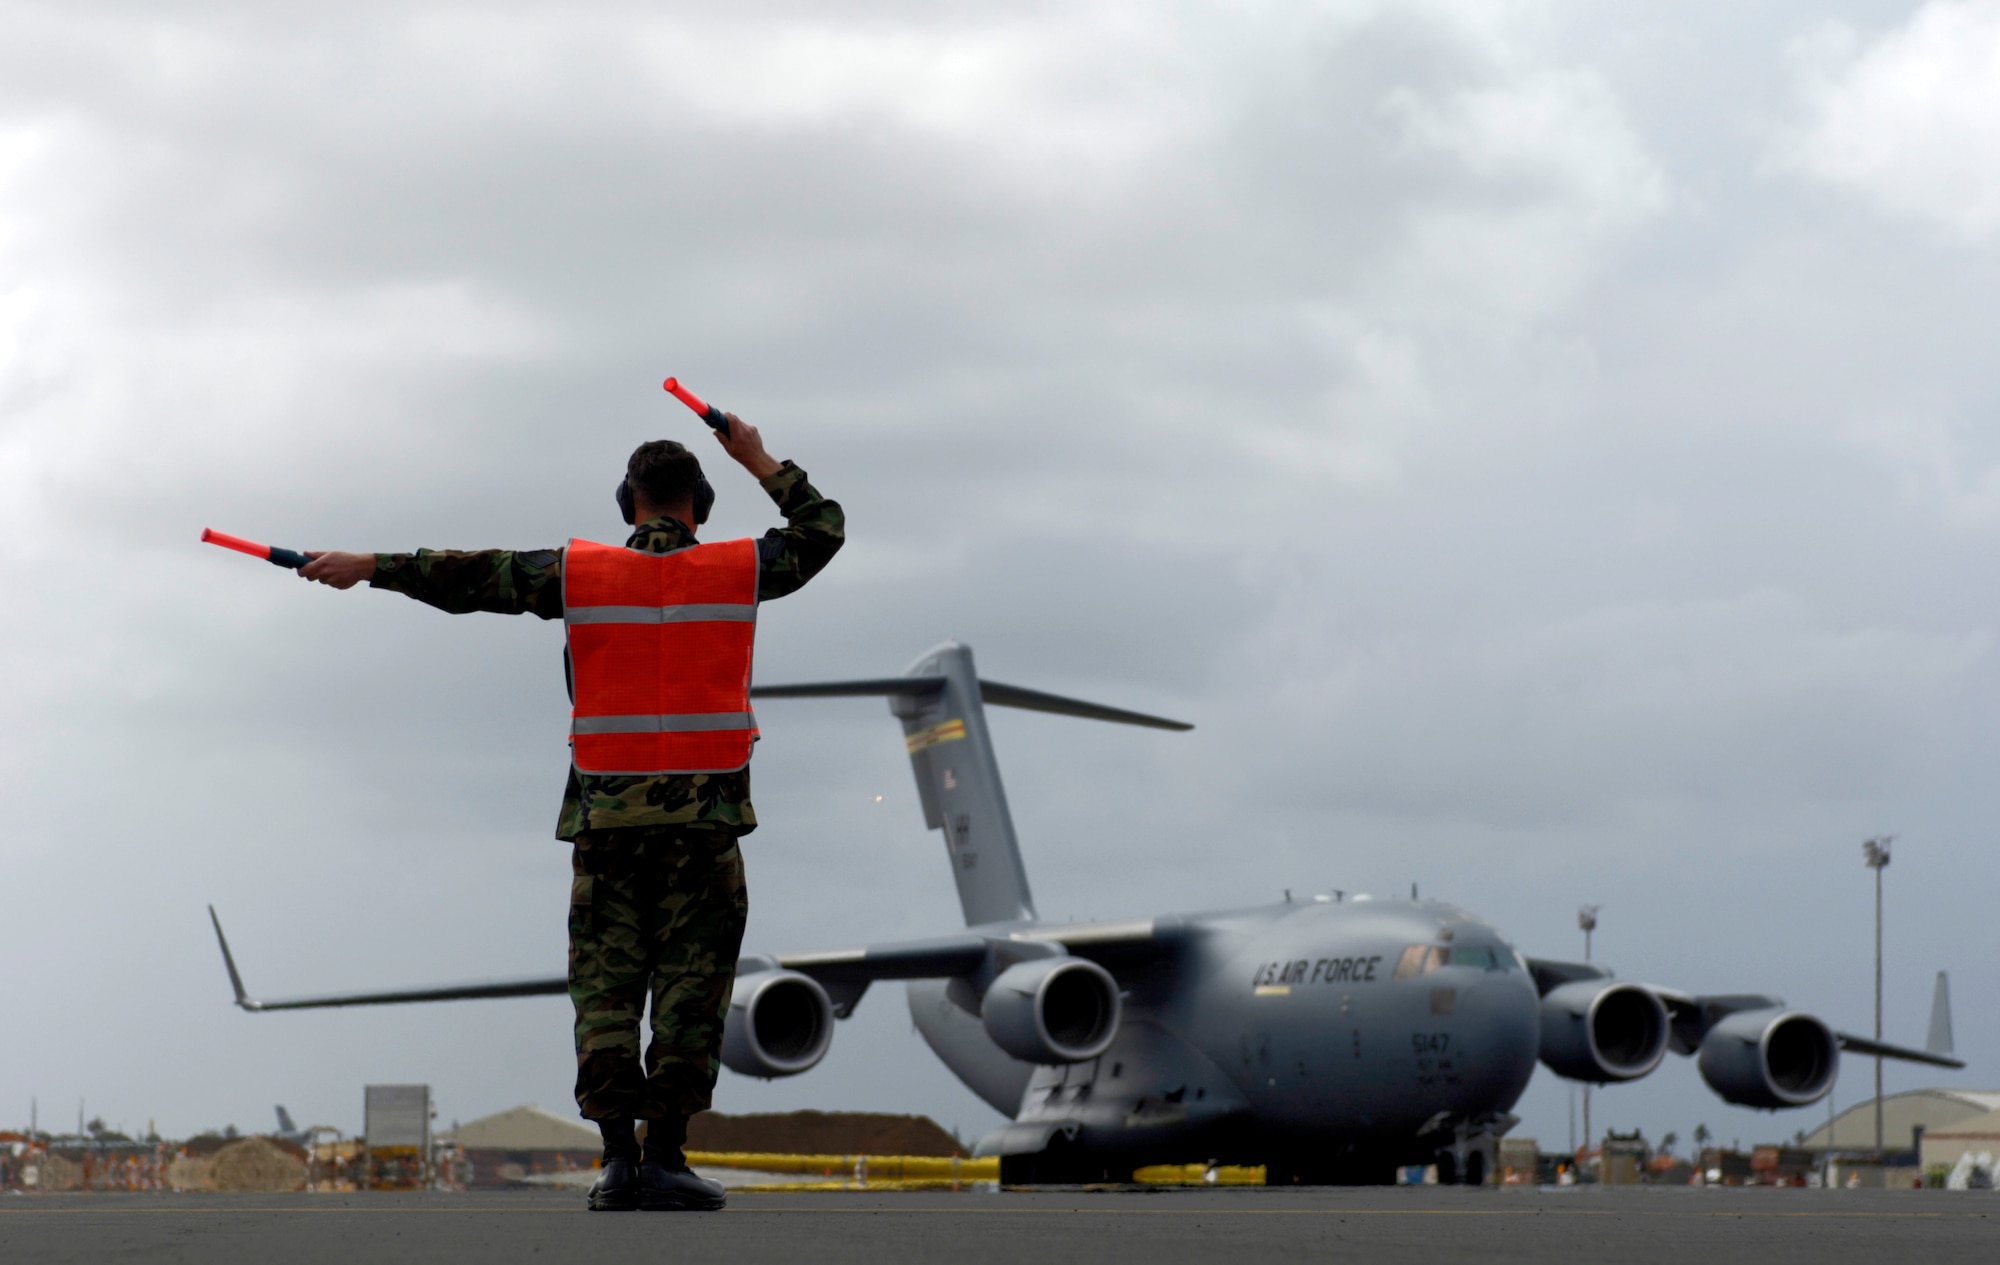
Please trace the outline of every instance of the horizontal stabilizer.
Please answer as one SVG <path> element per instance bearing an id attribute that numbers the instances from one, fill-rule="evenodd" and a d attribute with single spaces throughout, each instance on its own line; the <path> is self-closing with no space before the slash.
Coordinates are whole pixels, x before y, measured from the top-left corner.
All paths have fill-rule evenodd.
<path id="1" fill-rule="evenodd" d="M 983 679 L 979 683 L 982 702 L 986 704 L 1175 731 L 1193 730 L 1193 724 Z M 757 686 L 751 689 L 752 698 L 803 698 L 930 695 L 943 689 L 945 677 L 926 675 L 836 682 Z"/>
<path id="2" fill-rule="evenodd" d="M 1187 731 L 1195 728 L 1192 724 L 1073 699 L 1044 692 L 981 679 L 980 686 L 982 701 L 988 704 L 1175 731 Z"/>
<path id="3" fill-rule="evenodd" d="M 1967 1064 L 1951 1056 L 1897 1046 L 1849 1034 L 1836 1032 L 1835 1037 L 1842 1051 L 1870 1057 L 1888 1058 L 1953 1069 L 1963 1069 Z"/>
<path id="4" fill-rule="evenodd" d="M 753 699 L 883 697 L 902 730 L 925 826 L 941 832 L 967 926 L 1034 922 L 1037 916 L 1001 779 L 987 718 L 989 704 L 1165 730 L 1192 729 L 1184 722 L 982 679 L 974 665 L 971 647 L 948 641 L 921 655 L 898 677 L 753 686 Z M 869 959 L 865 973 L 858 962 L 816 962 L 811 971 L 829 986 L 836 968 L 853 980 L 955 976 L 960 972 L 942 969 L 919 952 L 903 960 Z M 911 972 L 900 976 L 884 973 L 895 970 Z"/>
<path id="5" fill-rule="evenodd" d="M 914 676 L 850 681 L 767 686 L 754 686 L 750 692 L 752 698 L 809 698 L 832 697 L 911 696 L 934 694 L 942 689 L 945 679 L 941 676 Z"/>

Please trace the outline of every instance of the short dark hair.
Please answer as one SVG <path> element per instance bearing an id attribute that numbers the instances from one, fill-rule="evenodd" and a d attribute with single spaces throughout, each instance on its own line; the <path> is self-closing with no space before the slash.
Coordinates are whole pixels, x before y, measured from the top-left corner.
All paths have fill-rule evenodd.
<path id="1" fill-rule="evenodd" d="M 655 508 L 665 508 L 694 497 L 704 475 L 698 460 L 684 445 L 672 440 L 654 440 L 640 445 L 629 458 L 627 469 L 627 479 L 635 494 Z"/>

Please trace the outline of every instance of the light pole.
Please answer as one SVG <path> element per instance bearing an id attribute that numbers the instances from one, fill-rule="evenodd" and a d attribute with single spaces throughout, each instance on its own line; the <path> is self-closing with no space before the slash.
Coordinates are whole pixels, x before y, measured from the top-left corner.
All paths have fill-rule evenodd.
<path id="1" fill-rule="evenodd" d="M 1585 905 L 1578 908 L 1578 925 L 1585 935 L 1585 963 L 1591 962 L 1592 935 L 1597 926 L 1598 905 Z M 1588 1150 L 1591 1139 L 1590 1111 L 1591 1085 L 1586 1081 L 1582 1091 L 1584 1148 Z"/>
<path id="2" fill-rule="evenodd" d="M 1865 840 L 1862 845 L 1865 866 L 1873 870 L 1875 877 L 1875 917 L 1874 1036 L 1878 1045 L 1882 1038 L 1883 956 L 1883 892 L 1882 871 L 1889 865 L 1894 836 L 1884 835 Z M 1884 1152 L 1883 1059 L 1878 1054 L 1875 1059 L 1875 1148 L 1879 1156 Z"/>

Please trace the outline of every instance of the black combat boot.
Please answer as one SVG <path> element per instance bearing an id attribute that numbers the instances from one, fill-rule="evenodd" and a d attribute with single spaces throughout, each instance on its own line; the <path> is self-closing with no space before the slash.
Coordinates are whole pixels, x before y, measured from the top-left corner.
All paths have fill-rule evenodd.
<path id="1" fill-rule="evenodd" d="M 604 1147 L 600 1175 L 589 1191 L 588 1204 L 589 1210 L 632 1210 L 639 1207 L 639 1148 L 634 1135 L 634 1124 L 629 1120 L 599 1121 Z"/>
<path id="2" fill-rule="evenodd" d="M 644 1153 L 638 1176 L 638 1205 L 642 1210 L 663 1211 L 715 1211 L 725 1207 L 726 1197 L 722 1184 L 695 1175 L 688 1166 L 684 1153 L 687 1125 L 686 1119 L 649 1121 Z"/>

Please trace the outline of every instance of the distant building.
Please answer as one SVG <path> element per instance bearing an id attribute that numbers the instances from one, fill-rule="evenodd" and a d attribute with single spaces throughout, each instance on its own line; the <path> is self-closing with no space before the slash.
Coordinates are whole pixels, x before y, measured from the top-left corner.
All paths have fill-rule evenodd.
<path id="1" fill-rule="evenodd" d="M 488 1188 L 545 1183 L 558 1174 L 591 1170 L 599 1159 L 603 1145 L 599 1131 L 583 1122 L 528 1104 L 456 1126 L 440 1135 L 439 1141 L 460 1147 L 470 1168 L 470 1175 L 460 1174 L 468 1188 Z"/>
<path id="2" fill-rule="evenodd" d="M 2000 1156 L 2000 1110 L 1964 1119 L 1948 1125 L 1926 1130 L 1921 1143 L 1921 1167 L 1927 1170 L 1937 1167 L 1954 1167 L 1964 1155 L 1971 1155 L 1976 1161 L 1980 1155 Z"/>
<path id="3" fill-rule="evenodd" d="M 2000 1110 L 2000 1091 L 1985 1091 L 1930 1088 L 1885 1095 L 1882 1101 L 1884 1119 L 1883 1144 L 1890 1152 L 1908 1152 L 1917 1149 L 1917 1129 L 1928 1134 Z M 1801 1145 L 1815 1150 L 1858 1151 L 1872 1150 L 1876 1144 L 1875 1100 L 1870 1098 L 1842 1112 L 1830 1123 L 1808 1134 Z"/>

